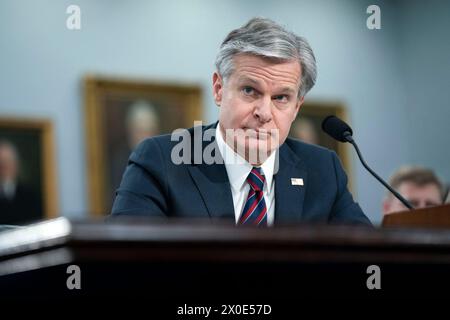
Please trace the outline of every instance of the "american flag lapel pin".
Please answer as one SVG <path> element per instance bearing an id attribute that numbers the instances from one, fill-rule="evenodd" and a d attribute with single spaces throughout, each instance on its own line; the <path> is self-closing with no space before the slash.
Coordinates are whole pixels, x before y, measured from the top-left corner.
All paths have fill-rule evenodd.
<path id="1" fill-rule="evenodd" d="M 291 178 L 291 185 L 303 186 L 304 184 L 304 182 L 302 178 Z"/>

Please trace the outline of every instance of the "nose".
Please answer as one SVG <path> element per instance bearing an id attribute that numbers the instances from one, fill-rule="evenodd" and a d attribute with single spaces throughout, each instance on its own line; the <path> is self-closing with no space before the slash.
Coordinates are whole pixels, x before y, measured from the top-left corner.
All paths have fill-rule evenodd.
<path id="1" fill-rule="evenodd" d="M 271 121 L 272 119 L 272 99 L 269 97 L 265 97 L 263 98 L 258 100 L 257 104 L 255 107 L 254 112 L 254 116 L 262 123 L 266 123 Z"/>

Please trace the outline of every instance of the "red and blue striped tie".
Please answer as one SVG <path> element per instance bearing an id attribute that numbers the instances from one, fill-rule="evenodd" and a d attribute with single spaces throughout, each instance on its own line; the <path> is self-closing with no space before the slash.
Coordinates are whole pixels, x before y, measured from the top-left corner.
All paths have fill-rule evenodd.
<path id="1" fill-rule="evenodd" d="M 266 205 L 263 194 L 263 188 L 265 180 L 264 176 L 261 173 L 261 169 L 254 167 L 247 178 L 247 183 L 249 184 L 250 188 L 241 216 L 238 223 L 241 224 L 260 225 L 262 226 L 267 225 L 267 210 Z"/>

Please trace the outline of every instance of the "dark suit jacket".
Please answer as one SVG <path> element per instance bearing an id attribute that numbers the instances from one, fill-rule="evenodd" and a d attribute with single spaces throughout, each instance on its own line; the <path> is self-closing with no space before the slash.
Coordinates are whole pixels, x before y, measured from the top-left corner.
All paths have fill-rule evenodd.
<path id="1" fill-rule="evenodd" d="M 42 219 L 43 212 L 42 203 L 39 196 L 30 188 L 20 183 L 16 187 L 15 196 L 11 199 L 6 199 L 0 195 L 0 224 L 9 224 L 18 225 L 27 224 Z"/>
<path id="2" fill-rule="evenodd" d="M 170 134 L 147 139 L 139 145 L 131 155 L 120 186 L 117 191 L 112 211 L 113 216 L 124 215 L 183 217 L 226 218 L 234 222 L 234 210 L 230 184 L 224 164 L 186 164 L 176 165 L 171 160 L 171 150 L 179 141 L 171 141 Z M 275 224 L 280 224 L 298 222 L 319 223 L 363 224 L 371 225 L 369 221 L 352 197 L 347 188 L 347 177 L 335 153 L 327 149 L 288 138 L 279 149 L 279 169 L 274 178 L 275 184 Z M 304 186 L 295 186 L 291 184 L 291 178 L 303 178 Z M 202 130 L 214 128 L 218 123 L 202 128 Z M 193 127 L 189 131 L 193 141 Z M 211 142 L 204 143 L 203 148 Z"/>

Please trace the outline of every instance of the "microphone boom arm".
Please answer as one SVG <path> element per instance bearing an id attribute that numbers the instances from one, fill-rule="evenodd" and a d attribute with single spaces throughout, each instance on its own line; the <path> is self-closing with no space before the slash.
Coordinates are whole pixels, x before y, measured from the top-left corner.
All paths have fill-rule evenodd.
<path id="1" fill-rule="evenodd" d="M 346 140 L 353 145 L 361 162 L 366 169 L 381 183 L 391 192 L 409 209 L 414 209 L 412 205 L 397 192 L 390 186 L 380 177 L 368 166 L 362 156 L 358 146 L 352 137 L 352 135 L 350 132 L 346 131 L 343 135 Z"/>

